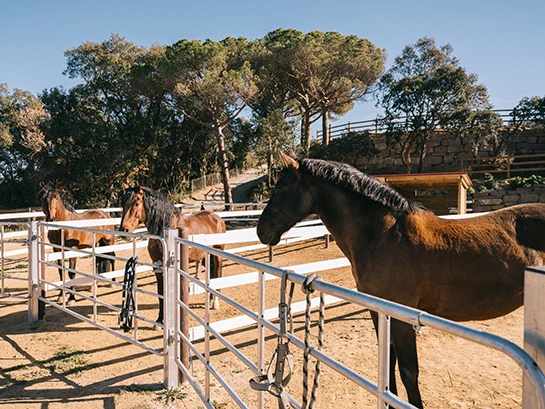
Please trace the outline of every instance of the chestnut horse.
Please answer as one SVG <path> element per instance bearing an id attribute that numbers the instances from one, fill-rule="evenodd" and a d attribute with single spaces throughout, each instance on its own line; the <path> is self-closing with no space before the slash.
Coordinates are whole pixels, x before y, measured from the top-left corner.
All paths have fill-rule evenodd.
<path id="1" fill-rule="evenodd" d="M 68 203 L 64 203 L 57 189 L 49 183 L 45 184 L 41 181 L 40 186 L 41 189 L 37 196 L 38 202 L 42 208 L 48 222 L 111 218 L 106 212 L 99 210 L 89 210 L 79 213 Z M 89 248 L 95 245 L 104 246 L 113 245 L 115 240 L 114 235 L 108 234 L 96 233 L 93 240 L 93 233 L 79 230 L 64 229 L 64 245 L 78 249 Z M 115 270 L 115 260 L 102 257 L 97 255 L 96 260 L 97 273 L 102 273 Z M 48 239 L 50 243 L 58 245 L 62 244 L 61 234 L 61 230 L 48 230 Z M 70 258 L 69 263 L 69 268 L 75 271 L 77 258 Z M 74 293 L 70 293 L 68 303 L 75 301 Z M 68 273 L 71 280 L 75 277 L 75 272 L 69 271 Z M 60 279 L 62 280 L 62 269 L 59 268 Z M 109 225 L 97 229 L 108 229 Z M 111 252 L 107 255 L 115 256 L 115 252 Z M 59 251 L 61 250 L 53 247 L 53 251 Z M 62 290 L 59 296 L 62 297 Z M 60 259 L 57 263 L 61 264 Z"/>
<path id="2" fill-rule="evenodd" d="M 545 266 L 545 204 L 527 204 L 514 206 L 472 218 L 460 219 L 441 219 L 418 204 L 407 200 L 390 187 L 348 165 L 315 159 L 294 159 L 282 154 L 285 167 L 280 174 L 272 195 L 258 222 L 257 233 L 263 244 L 276 245 L 282 234 L 310 214 L 318 214 L 351 264 L 358 291 L 396 302 L 456 321 L 485 320 L 506 315 L 523 304 L 523 281 L 525 266 Z M 418 384 L 418 364 L 415 332 L 412 325 L 392 319 L 391 332 L 390 391 L 397 393 L 394 371 L 397 358 L 401 378 L 407 392 L 409 402 L 419 408 L 423 407 Z M 372 312 L 373 322 L 377 330 L 377 314 Z"/>
<path id="3" fill-rule="evenodd" d="M 123 212 L 119 231 L 133 231 L 140 223 L 144 223 L 149 233 L 162 237 L 164 228 L 188 227 L 189 234 L 201 234 L 222 233 L 226 232 L 225 221 L 211 211 L 203 210 L 190 215 L 185 215 L 172 204 L 164 194 L 138 184 L 133 187 L 123 184 L 122 202 Z M 151 239 L 148 244 L 148 251 L 151 259 L 154 263 L 163 259 L 162 247 L 157 240 Z M 222 276 L 222 259 L 216 256 L 210 255 L 210 278 L 217 278 Z M 200 264 L 206 257 L 206 253 L 191 247 L 189 251 L 189 260 L 197 262 L 197 277 L 199 276 Z M 163 295 L 163 272 L 155 272 L 156 276 L 158 294 Z M 163 323 L 163 299 L 159 297 L 159 315 L 157 319 L 157 323 Z M 219 300 L 213 296 L 213 309 L 219 309 Z M 214 247 L 223 250 L 225 245 L 215 245 Z"/>

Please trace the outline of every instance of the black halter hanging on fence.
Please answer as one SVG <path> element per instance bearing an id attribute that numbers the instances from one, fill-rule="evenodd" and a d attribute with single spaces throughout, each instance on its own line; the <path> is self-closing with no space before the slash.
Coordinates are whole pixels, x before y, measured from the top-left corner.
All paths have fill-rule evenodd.
<path id="1" fill-rule="evenodd" d="M 138 259 L 137 255 L 128 259 L 125 268 L 122 295 L 122 300 L 121 311 L 118 318 L 118 322 L 123 330 L 128 333 L 132 328 L 133 314 L 135 310 L 135 303 L 134 299 L 133 288 L 135 277 L 135 267 Z"/>

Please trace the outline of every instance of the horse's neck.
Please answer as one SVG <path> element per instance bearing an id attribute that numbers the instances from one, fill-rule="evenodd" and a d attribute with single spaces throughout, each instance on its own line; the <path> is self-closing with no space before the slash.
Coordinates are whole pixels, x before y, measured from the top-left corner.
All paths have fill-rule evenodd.
<path id="1" fill-rule="evenodd" d="M 389 210 L 351 192 L 333 186 L 321 185 L 313 189 L 314 212 L 320 217 L 345 254 L 348 247 L 354 250 L 354 243 L 349 243 L 357 238 L 359 244 L 364 246 L 368 243 L 390 227 L 392 218 Z"/>
<path id="2" fill-rule="evenodd" d="M 76 220 L 79 218 L 79 214 L 77 212 L 69 210 L 65 205 L 63 201 L 61 200 L 58 202 L 60 203 L 59 208 L 57 211 L 57 220 L 60 221 L 65 221 Z"/>

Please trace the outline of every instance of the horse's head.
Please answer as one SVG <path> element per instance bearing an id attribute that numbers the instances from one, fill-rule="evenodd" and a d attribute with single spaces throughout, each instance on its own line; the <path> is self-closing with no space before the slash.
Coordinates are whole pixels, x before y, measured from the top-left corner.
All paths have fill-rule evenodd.
<path id="1" fill-rule="evenodd" d="M 46 221 L 51 222 L 56 221 L 59 208 L 62 204 L 62 201 L 60 195 L 55 186 L 50 183 L 45 184 L 42 182 L 40 182 L 40 191 L 38 192 L 37 199 L 38 203 L 42 208 L 45 215 Z"/>
<path id="2" fill-rule="evenodd" d="M 285 167 L 280 174 L 270 199 L 259 220 L 257 227 L 257 233 L 259 238 L 263 244 L 275 245 L 279 242 L 281 235 L 310 214 L 313 206 L 312 197 L 307 185 L 303 182 L 301 173 L 299 169 L 299 161 L 281 153 L 283 162 Z"/>
<path id="3" fill-rule="evenodd" d="M 134 231 L 139 224 L 146 222 L 146 213 L 144 203 L 144 192 L 140 185 L 137 182 L 133 188 L 123 183 L 122 204 L 123 211 L 119 230 L 129 232 Z"/>

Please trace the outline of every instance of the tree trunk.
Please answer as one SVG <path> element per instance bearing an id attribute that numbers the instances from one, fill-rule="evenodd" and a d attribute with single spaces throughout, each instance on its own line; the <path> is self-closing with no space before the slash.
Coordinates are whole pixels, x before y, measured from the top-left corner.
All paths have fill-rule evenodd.
<path id="1" fill-rule="evenodd" d="M 303 150 L 304 156 L 308 156 L 309 148 L 310 150 L 311 132 L 311 116 L 310 111 L 305 111 L 303 115 L 302 121 L 301 132 L 301 146 Z"/>
<path id="2" fill-rule="evenodd" d="M 419 147 L 420 152 L 419 153 L 419 158 L 418 173 L 422 173 L 423 167 L 423 161 L 426 156 L 427 152 L 426 148 L 429 137 L 428 135 L 424 135 L 422 139 L 421 143 Z"/>
<path id="3" fill-rule="evenodd" d="M 218 148 L 218 158 L 221 176 L 224 189 L 224 193 L 225 205 L 233 203 L 232 195 L 230 186 L 229 175 L 229 166 L 227 158 L 227 154 L 225 146 L 225 138 L 223 132 L 223 128 L 219 127 L 215 127 L 216 134 L 217 138 Z M 226 210 L 230 210 L 230 206 L 225 206 Z"/>
<path id="4" fill-rule="evenodd" d="M 325 109 L 322 113 L 322 141 L 323 145 L 329 145 L 331 136 L 329 132 L 329 112 Z"/>

